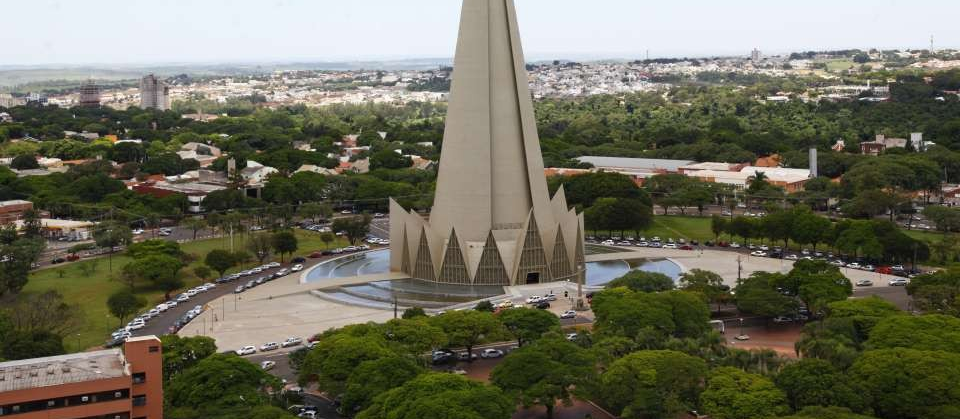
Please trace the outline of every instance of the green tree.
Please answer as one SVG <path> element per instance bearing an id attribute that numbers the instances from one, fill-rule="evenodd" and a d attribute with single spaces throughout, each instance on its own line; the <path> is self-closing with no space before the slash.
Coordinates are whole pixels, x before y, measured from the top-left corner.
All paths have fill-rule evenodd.
<path id="1" fill-rule="evenodd" d="M 621 277 L 614 280 L 604 286 L 609 289 L 623 287 L 629 288 L 634 291 L 645 292 L 656 292 L 669 291 L 675 289 L 675 283 L 673 279 L 661 273 L 634 270 Z"/>
<path id="2" fill-rule="evenodd" d="M 491 382 L 516 400 L 521 406 L 528 408 L 537 405 L 544 405 L 548 418 L 552 418 L 555 405 L 559 402 L 568 406 L 572 404 L 572 389 L 590 382 L 594 369 L 593 361 L 588 352 L 577 345 L 568 341 L 558 334 L 554 334 L 516 351 L 507 356 L 491 373 Z"/>
<path id="3" fill-rule="evenodd" d="M 723 284 L 723 278 L 718 274 L 710 271 L 694 269 L 682 274 L 679 280 L 680 286 L 683 290 L 691 292 L 698 292 L 702 294 L 712 303 L 717 304 L 717 312 L 721 309 L 720 304 L 729 297 L 729 287 Z"/>
<path id="4" fill-rule="evenodd" d="M 210 278 L 213 273 L 212 269 L 205 265 L 200 265 L 193 269 L 194 274 L 202 281 L 205 281 Z"/>
<path id="5" fill-rule="evenodd" d="M 315 222 L 322 219 L 329 219 L 333 214 L 333 209 L 329 204 L 323 203 L 305 203 L 298 208 L 298 214 L 302 217 L 309 219 Z"/>
<path id="6" fill-rule="evenodd" d="M 156 287 L 165 292 L 165 299 L 169 299 L 171 292 L 183 287 L 183 280 L 179 277 L 179 273 L 184 264 L 178 259 L 164 255 L 150 255 L 125 265 L 123 269 L 125 274 L 135 278 L 148 281 L 154 284 Z"/>
<path id="7" fill-rule="evenodd" d="M 869 338 L 864 346 L 869 349 L 881 349 L 906 348 L 929 351 L 942 351 L 960 353 L 960 327 L 960 319 L 951 316 L 937 315 L 932 314 L 920 316 L 890 316 L 881 320 L 870 331 Z"/>
<path id="8" fill-rule="evenodd" d="M 599 398 L 605 406 L 623 418 L 674 417 L 697 406 L 707 373 L 706 363 L 701 359 L 675 351 L 641 351 L 626 356 L 614 362 L 602 374 L 597 390 Z"/>
<path id="9" fill-rule="evenodd" d="M 483 337 L 494 332 L 503 325 L 491 313 L 476 311 L 452 311 L 430 318 L 432 324 L 441 328 L 447 336 L 451 345 L 464 347 L 468 354 L 472 357 L 474 347 L 482 341 Z"/>
<path id="10" fill-rule="evenodd" d="M 206 256 L 204 262 L 205 264 L 219 273 L 220 277 L 224 276 L 227 270 L 237 265 L 237 260 L 234 254 L 225 250 L 216 249 L 209 252 Z"/>
<path id="11" fill-rule="evenodd" d="M 369 233 L 369 228 L 372 218 L 369 214 L 365 214 L 360 216 L 341 218 L 335 220 L 332 225 L 332 230 L 336 232 L 343 232 L 353 246 L 358 243 Z"/>
<path id="12" fill-rule="evenodd" d="M 40 167 L 36 157 L 33 155 L 19 155 L 14 158 L 10 164 L 10 168 L 17 170 L 26 170 L 39 169 Z"/>
<path id="13" fill-rule="evenodd" d="M 535 341 L 548 332 L 553 331 L 559 331 L 560 323 L 557 316 L 547 311 L 521 307 L 506 310 L 498 314 L 499 320 L 516 339 L 519 347 L 523 347 L 526 344 Z"/>
<path id="14" fill-rule="evenodd" d="M 424 318 L 428 316 L 427 315 L 423 308 L 417 307 L 411 307 L 406 309 L 405 309 L 402 315 L 402 319 L 412 319 L 420 317 Z"/>
<path id="15" fill-rule="evenodd" d="M 298 250 L 299 246 L 298 240 L 295 234 L 291 231 L 282 231 L 274 234 L 271 238 L 273 248 L 281 257 L 281 262 L 284 262 L 284 255 L 287 254 L 291 255 Z"/>
<path id="16" fill-rule="evenodd" d="M 798 307 L 796 300 L 783 294 L 776 289 L 776 285 L 781 279 L 782 275 L 758 272 L 743 280 L 735 289 L 737 309 L 742 312 L 767 317 L 773 317 L 795 313 Z"/>
<path id="17" fill-rule="evenodd" d="M 468 419 L 509 419 L 515 411 L 515 404 L 497 388 L 451 374 L 427 373 L 416 378 L 375 398 L 371 406 L 357 415 L 357 419 L 377 419 L 381 418 L 402 419 L 449 418 Z"/>
<path id="18" fill-rule="evenodd" d="M 111 314 L 119 319 L 121 326 L 127 317 L 136 313 L 146 305 L 146 300 L 143 298 L 134 294 L 129 289 L 122 289 L 110 295 L 106 304 Z"/>
<path id="19" fill-rule="evenodd" d="M 482 301 L 481 301 L 475 305 L 474 310 L 493 313 L 495 310 L 495 308 L 492 303 L 488 300 L 484 300 Z"/>
<path id="20" fill-rule="evenodd" d="M 955 417 L 960 403 L 960 395 L 956 390 L 956 383 L 960 381 L 960 354 L 937 351 L 922 351 L 911 349 L 898 348 L 869 351 L 865 352 L 854 364 L 849 372 L 851 378 L 865 387 L 876 416 L 885 419 Z M 899 397 L 888 397 L 895 393 Z"/>
<path id="21" fill-rule="evenodd" d="M 347 333 L 339 333 L 332 336 L 325 337 L 308 353 L 303 365 L 300 370 L 300 382 L 316 381 L 320 389 L 330 394 L 340 394 L 345 391 L 348 379 L 362 363 L 396 355 L 387 346 L 382 337 L 364 336 L 352 336 Z"/>
<path id="22" fill-rule="evenodd" d="M 181 373 L 193 367 L 203 360 L 217 352 L 217 348 L 213 339 L 208 337 L 201 336 L 189 337 L 184 337 L 174 334 L 161 336 L 161 340 L 163 349 L 163 374 L 164 380 L 169 381 Z"/>
<path id="23" fill-rule="evenodd" d="M 802 409 L 794 415 L 781 418 L 782 419 L 876 419 L 871 416 L 866 416 L 853 413 L 850 409 L 839 407 L 830 407 L 812 406 Z"/>
<path id="24" fill-rule="evenodd" d="M 336 237 L 333 233 L 329 232 L 325 232 L 320 235 L 321 241 L 323 241 L 325 245 L 325 248 L 329 249 L 331 243 L 335 242 L 336 241 Z"/>
<path id="25" fill-rule="evenodd" d="M 412 160 L 408 157 L 403 156 L 402 154 L 390 149 L 383 149 L 383 150 L 373 153 L 370 158 L 370 163 L 371 169 L 404 169 L 412 166 Z"/>
<path id="26" fill-rule="evenodd" d="M 423 371 L 417 364 L 410 359 L 397 356 L 391 356 L 374 360 L 362 362 L 348 378 L 342 400 L 342 408 L 344 412 L 357 413 L 369 407 L 377 396 L 402 385 L 420 375 Z"/>
<path id="27" fill-rule="evenodd" d="M 185 227 L 192 231 L 193 236 L 193 240 L 197 240 L 198 233 L 203 230 L 208 226 L 206 221 L 201 218 L 190 218 L 183 222 Z"/>
<path id="28" fill-rule="evenodd" d="M 279 390 L 281 386 L 280 380 L 268 374 L 252 363 L 235 355 L 214 354 L 201 360 L 194 366 L 174 376 L 164 387 L 165 401 L 174 412 L 181 409 L 192 409 L 201 417 L 219 416 L 233 410 L 248 411 L 253 407 L 270 405 L 271 399 L 267 392 L 268 389 Z"/>
<path id="29" fill-rule="evenodd" d="M 814 358 L 806 358 L 794 363 L 787 364 L 775 377 L 775 384 L 785 392 L 792 409 L 799 410 L 809 406 L 845 406 L 862 412 L 869 407 L 870 402 L 864 399 L 864 390 L 845 376 L 842 372 L 827 361 Z"/>
<path id="30" fill-rule="evenodd" d="M 132 243 L 132 232 L 128 226 L 117 223 L 103 223 L 95 229 L 93 233 L 94 239 L 98 247 L 104 248 L 108 248 L 108 263 L 110 272 L 112 273 L 112 257 L 117 247 Z"/>
<path id="31" fill-rule="evenodd" d="M 784 393 L 769 380 L 761 376 L 747 373 L 731 367 L 722 367 L 714 370 L 709 378 L 706 390 L 701 394 L 700 401 L 704 412 L 717 419 L 753 419 L 774 418 L 785 414 L 790 411 Z"/>
<path id="32" fill-rule="evenodd" d="M 247 248 L 262 265 L 271 254 L 274 248 L 274 241 L 271 236 L 264 234 L 254 234 L 247 238 Z"/>

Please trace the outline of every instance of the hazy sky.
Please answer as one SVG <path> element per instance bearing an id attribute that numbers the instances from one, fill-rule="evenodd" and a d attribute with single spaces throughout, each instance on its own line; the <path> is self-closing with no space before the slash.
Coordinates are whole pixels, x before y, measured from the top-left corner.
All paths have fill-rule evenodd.
<path id="1" fill-rule="evenodd" d="M 205 63 L 307 60 L 328 61 L 409 58 L 444 58 L 453 56 L 461 0 L 0 0 L 4 26 L 0 34 L 0 65 L 111 63 Z M 859 48 L 926 48 L 932 34 L 937 47 L 960 47 L 959 0 L 516 0 L 523 40 L 528 59 L 577 58 L 642 58 L 648 49 L 653 57 L 686 55 L 747 54 L 754 46 L 770 53 L 812 49 Z"/>

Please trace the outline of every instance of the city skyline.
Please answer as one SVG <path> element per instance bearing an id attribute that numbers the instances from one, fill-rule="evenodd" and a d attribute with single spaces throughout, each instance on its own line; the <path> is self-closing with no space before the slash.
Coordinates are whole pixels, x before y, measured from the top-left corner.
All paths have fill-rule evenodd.
<path id="1" fill-rule="evenodd" d="M 459 2 L 428 0 L 405 3 L 368 0 L 336 3 L 277 0 L 269 8 L 251 0 L 205 2 L 198 4 L 170 0 L 161 7 L 141 1 L 98 0 L 94 5 L 45 0 L 6 5 L 6 10 L 17 16 L 44 16 L 44 31 L 36 31 L 36 19 L 15 19 L 0 40 L 5 42 L 5 66 L 188 63 L 244 63 L 297 61 L 356 61 L 452 57 Z M 795 4 L 723 4 L 692 0 L 662 4 L 637 4 L 623 0 L 604 0 L 588 8 L 572 0 L 524 0 L 517 4 L 523 41 L 531 61 L 547 59 L 600 59 L 657 57 L 728 55 L 748 55 L 754 47 L 768 54 L 807 50 L 858 48 L 928 48 L 932 35 L 935 48 L 960 47 L 960 32 L 947 19 L 960 11 L 960 5 L 930 1 L 910 2 L 899 0 L 832 3 L 822 0 Z M 75 31 L 80 22 L 103 22 L 101 30 Z M 933 6 L 940 12 L 928 13 Z M 32 33 L 29 37 L 14 34 Z"/>

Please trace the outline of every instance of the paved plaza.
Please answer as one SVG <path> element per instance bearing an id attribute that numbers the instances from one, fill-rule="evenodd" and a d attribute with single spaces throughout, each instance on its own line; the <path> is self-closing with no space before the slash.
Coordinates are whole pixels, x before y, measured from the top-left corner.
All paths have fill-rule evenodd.
<path id="1" fill-rule="evenodd" d="M 366 322 L 383 322 L 393 318 L 393 311 L 349 305 L 319 298 L 310 292 L 316 290 L 389 279 L 399 279 L 399 275 L 387 274 L 348 278 L 332 278 L 310 283 L 302 283 L 308 272 L 270 282 L 241 294 L 230 294 L 210 302 L 206 311 L 178 333 L 184 336 L 204 335 L 214 338 L 222 351 L 249 345 L 261 345 L 267 342 L 280 342 L 291 336 L 308 337 L 331 328 Z M 738 275 L 738 257 L 740 258 L 741 276 L 746 277 L 755 271 L 788 272 L 794 264 L 790 261 L 747 256 L 728 251 L 711 250 L 689 251 L 649 248 L 623 248 L 624 252 L 593 255 L 588 256 L 588 261 L 652 259 L 668 259 L 681 266 L 684 271 L 695 269 L 709 270 L 720 274 L 728 285 L 735 287 Z M 551 283 L 538 285 L 507 287 L 505 296 L 492 299 L 497 302 L 509 299 L 518 303 L 533 295 L 556 294 L 559 298 L 551 307 L 551 311 L 559 313 L 572 307 L 572 300 L 562 298 L 565 290 L 571 298 L 576 296 L 577 286 L 572 283 Z M 843 268 L 843 273 L 852 280 L 869 279 L 875 283 L 874 287 L 856 289 L 855 297 L 877 294 L 893 300 L 905 295 L 903 288 L 889 287 L 887 281 L 895 277 L 875 273 Z M 583 319 L 592 318 L 592 312 L 580 314 Z"/>

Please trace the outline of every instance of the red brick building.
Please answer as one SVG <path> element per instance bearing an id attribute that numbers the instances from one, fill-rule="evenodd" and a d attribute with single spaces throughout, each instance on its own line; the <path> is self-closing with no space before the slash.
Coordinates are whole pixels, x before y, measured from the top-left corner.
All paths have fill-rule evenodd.
<path id="1" fill-rule="evenodd" d="M 163 419 L 162 363 L 161 342 L 156 336 L 129 339 L 123 346 L 123 350 L 116 349 L 0 363 L 0 418 L 23 419 Z"/>

